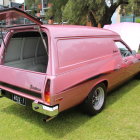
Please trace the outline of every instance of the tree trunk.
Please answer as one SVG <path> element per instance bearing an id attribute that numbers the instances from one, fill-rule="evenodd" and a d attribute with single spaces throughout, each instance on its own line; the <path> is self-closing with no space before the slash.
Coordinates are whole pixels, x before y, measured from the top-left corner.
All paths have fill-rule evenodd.
<path id="1" fill-rule="evenodd" d="M 112 23 L 111 18 L 118 7 L 120 5 L 126 3 L 126 1 L 122 0 L 121 0 L 117 3 L 116 3 L 109 7 L 107 6 L 105 7 L 105 11 L 103 16 L 101 18 L 99 23 L 95 22 L 97 21 L 95 16 L 94 16 L 92 12 L 90 14 L 91 19 L 90 17 L 90 19 L 94 26 L 98 27 L 102 27 L 107 24 L 111 24 Z"/>
<path id="2" fill-rule="evenodd" d="M 106 7 L 106 9 L 104 15 L 101 20 L 100 23 L 101 23 L 101 27 L 102 27 L 107 24 L 111 24 L 112 23 L 111 18 L 112 17 L 114 13 L 117 8 L 117 7 L 110 8 Z"/>
<path id="3" fill-rule="evenodd" d="M 97 27 L 98 25 L 98 24 L 95 19 L 91 11 L 90 11 L 88 15 L 90 22 L 91 20 L 92 26 Z"/>

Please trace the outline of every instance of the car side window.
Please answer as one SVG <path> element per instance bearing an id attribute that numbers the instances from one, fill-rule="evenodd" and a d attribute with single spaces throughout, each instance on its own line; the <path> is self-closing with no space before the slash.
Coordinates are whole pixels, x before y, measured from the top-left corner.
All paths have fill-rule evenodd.
<path id="1" fill-rule="evenodd" d="M 127 57 L 131 55 L 132 55 L 131 51 L 122 43 L 118 41 L 115 42 L 115 43 L 118 48 L 119 49 L 122 56 L 123 57 Z"/>

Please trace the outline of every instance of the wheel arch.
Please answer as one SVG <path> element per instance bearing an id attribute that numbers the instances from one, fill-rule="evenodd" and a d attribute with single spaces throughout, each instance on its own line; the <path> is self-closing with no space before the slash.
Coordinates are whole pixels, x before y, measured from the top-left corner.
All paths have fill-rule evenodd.
<path id="1" fill-rule="evenodd" d="M 103 83 L 105 86 L 107 90 L 108 86 L 108 80 L 106 79 L 102 79 L 104 80 L 101 80 L 97 82 L 93 85 L 93 88 L 97 85 L 101 83 Z"/>
<path id="2" fill-rule="evenodd" d="M 105 85 L 106 89 L 107 92 L 108 90 L 108 80 L 107 79 L 103 79 L 101 80 L 100 80 L 94 83 L 90 91 L 87 96 L 88 98 L 89 93 L 93 91 L 92 90 L 94 89 L 94 87 L 101 83 L 103 83 Z"/>
<path id="3" fill-rule="evenodd" d="M 106 80 L 105 80 L 100 83 L 104 83 L 104 84 L 107 90 L 108 86 L 108 81 Z"/>

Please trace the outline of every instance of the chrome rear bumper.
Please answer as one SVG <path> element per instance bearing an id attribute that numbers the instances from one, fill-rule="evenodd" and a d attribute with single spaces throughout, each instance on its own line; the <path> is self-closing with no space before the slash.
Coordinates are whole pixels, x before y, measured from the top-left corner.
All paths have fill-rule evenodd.
<path id="1" fill-rule="evenodd" d="M 50 116 L 52 117 L 57 115 L 59 111 L 58 110 L 58 105 L 52 107 L 41 104 L 39 104 L 39 103 L 34 101 L 32 104 L 32 109 L 37 112 L 41 113 L 45 115 Z"/>
<path id="2" fill-rule="evenodd" d="M 49 106 L 39 103 L 40 101 L 41 103 L 41 100 L 39 101 L 40 100 L 36 101 L 34 100 L 35 98 L 31 96 L 27 96 L 29 97 L 27 98 L 35 101 L 32 103 L 32 109 L 37 112 L 41 113 L 48 116 L 52 117 L 56 116 L 59 112 L 59 110 L 58 107 L 59 109 L 58 105 L 54 106 Z M 0 98 L 4 96 L 3 91 L 2 93 L 2 89 L 0 89 Z M 16 95 L 23 96 L 21 94 L 22 93 Z M 16 92 L 11 92 L 14 93 Z M 23 97 L 26 98 L 28 97 Z"/>

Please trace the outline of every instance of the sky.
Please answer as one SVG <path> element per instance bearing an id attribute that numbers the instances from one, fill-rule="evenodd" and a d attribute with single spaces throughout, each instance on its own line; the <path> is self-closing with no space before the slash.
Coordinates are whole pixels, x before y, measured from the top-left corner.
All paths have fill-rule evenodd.
<path id="1" fill-rule="evenodd" d="M 16 0 L 17 3 L 23 3 L 25 1 L 23 0 Z"/>

